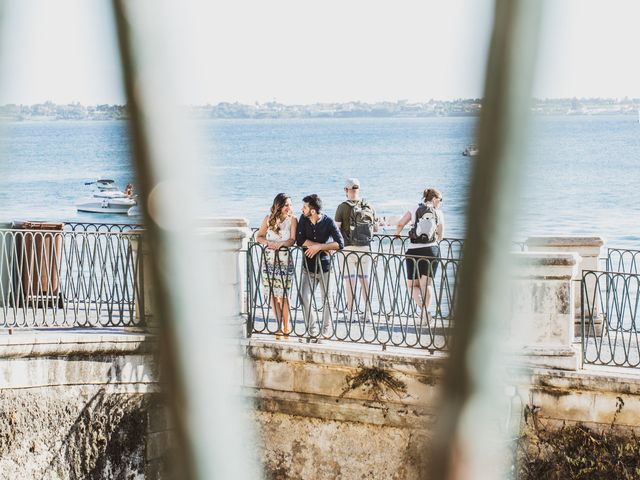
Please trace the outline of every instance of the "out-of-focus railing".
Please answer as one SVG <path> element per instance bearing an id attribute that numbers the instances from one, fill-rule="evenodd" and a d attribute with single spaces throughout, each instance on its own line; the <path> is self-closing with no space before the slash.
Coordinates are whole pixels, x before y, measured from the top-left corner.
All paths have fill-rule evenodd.
<path id="1" fill-rule="evenodd" d="M 82 232 L 126 232 L 144 229 L 144 225 L 139 223 L 108 223 L 86 222 L 65 222 L 64 227 L 65 231 Z"/>
<path id="2" fill-rule="evenodd" d="M 584 270 L 581 283 L 582 296 L 581 307 L 583 359 L 585 363 L 590 364 L 629 367 L 638 367 L 640 363 L 639 313 L 640 309 L 640 274 L 615 271 L 598 271 Z"/>
<path id="3" fill-rule="evenodd" d="M 144 311 L 141 279 L 142 255 L 137 255 L 143 239 L 139 233 L 119 231 L 110 233 L 100 226 L 87 228 L 74 227 L 69 230 L 0 229 L 0 328 L 75 327 L 143 327 L 136 310 Z"/>
<path id="4" fill-rule="evenodd" d="M 319 269 L 309 275 L 303 270 L 304 254 L 302 248 L 294 247 L 268 253 L 265 246 L 251 242 L 247 251 L 247 303 L 249 334 L 269 334 L 279 336 L 297 337 L 303 341 L 329 340 L 427 349 L 431 351 L 446 350 L 449 343 L 452 319 L 451 312 L 454 300 L 459 260 L 448 258 L 412 257 L 394 253 L 339 251 L 330 255 L 330 271 L 324 275 Z M 407 279 L 407 268 L 421 269 L 434 279 L 429 293 L 424 289 L 412 289 Z"/>
<path id="5" fill-rule="evenodd" d="M 634 250 L 614 248 L 608 248 L 607 251 L 606 266 L 606 270 L 612 272 L 631 273 L 636 274 L 640 273 L 640 250 Z"/>

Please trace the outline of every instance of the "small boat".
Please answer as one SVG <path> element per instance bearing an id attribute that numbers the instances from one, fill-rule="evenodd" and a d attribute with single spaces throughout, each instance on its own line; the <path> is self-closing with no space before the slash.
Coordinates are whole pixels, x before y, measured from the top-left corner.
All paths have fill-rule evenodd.
<path id="1" fill-rule="evenodd" d="M 114 181 L 110 179 L 100 179 L 94 182 L 86 182 L 85 185 L 94 185 L 95 187 L 92 197 L 82 200 L 76 204 L 77 211 L 82 212 L 114 214 L 128 214 L 129 210 L 137 204 L 136 200 L 127 195 L 116 187 Z"/>
<path id="2" fill-rule="evenodd" d="M 467 156 L 471 157 L 476 156 L 479 154 L 479 150 L 475 144 L 470 144 L 465 148 L 463 152 L 462 151 L 463 156 Z"/>

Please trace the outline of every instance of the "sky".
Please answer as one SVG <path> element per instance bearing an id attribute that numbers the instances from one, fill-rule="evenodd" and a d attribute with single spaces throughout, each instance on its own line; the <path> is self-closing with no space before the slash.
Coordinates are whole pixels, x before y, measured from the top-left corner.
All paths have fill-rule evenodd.
<path id="1" fill-rule="evenodd" d="M 147 0 L 149 14 L 162 17 L 167 35 L 163 45 L 173 62 L 180 102 L 191 106 L 224 101 L 247 103 L 274 101 L 290 104 L 307 104 L 319 102 L 380 101 L 474 98 L 481 97 L 494 2 L 487 0 L 405 0 L 394 2 L 375 0 L 325 0 L 317 3 L 298 0 L 235 0 L 230 2 Z M 5 0 L 0 39 L 0 103 L 33 104 L 49 100 L 58 103 L 79 102 L 85 104 L 124 103 L 115 35 L 109 0 Z M 536 97 L 640 97 L 640 62 L 636 51 L 640 0 L 556 0 L 548 3 L 542 29 L 539 60 L 534 92 Z"/>

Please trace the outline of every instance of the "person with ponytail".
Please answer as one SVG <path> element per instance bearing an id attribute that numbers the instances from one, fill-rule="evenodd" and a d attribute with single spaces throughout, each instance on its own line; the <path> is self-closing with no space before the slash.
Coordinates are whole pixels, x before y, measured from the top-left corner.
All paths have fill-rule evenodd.
<path id="1" fill-rule="evenodd" d="M 411 228 L 408 235 L 409 240 L 405 253 L 405 257 L 408 288 L 417 306 L 422 321 L 431 322 L 431 315 L 428 310 L 431 304 L 433 280 L 437 272 L 440 261 L 440 253 L 439 242 L 444 238 L 444 218 L 440 207 L 443 198 L 441 192 L 434 188 L 426 188 L 423 193 L 423 202 L 405 213 L 403 217 L 398 221 L 395 237 L 399 238 L 404 227 L 411 222 Z"/>
<path id="2" fill-rule="evenodd" d="M 276 339 L 280 339 L 281 335 L 288 339 L 289 329 L 289 304 L 288 295 L 291 289 L 294 265 L 288 248 L 294 244 L 296 235 L 297 221 L 293 214 L 291 198 L 286 193 L 278 193 L 274 199 L 270 212 L 264 219 L 257 233 L 256 242 L 265 246 L 262 274 L 262 279 L 266 294 L 275 313 L 277 325 Z"/>

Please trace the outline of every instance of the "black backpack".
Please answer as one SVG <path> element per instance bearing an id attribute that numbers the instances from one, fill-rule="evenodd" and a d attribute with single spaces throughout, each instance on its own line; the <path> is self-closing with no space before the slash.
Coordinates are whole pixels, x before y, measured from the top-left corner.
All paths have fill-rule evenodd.
<path id="1" fill-rule="evenodd" d="M 419 205 L 415 216 L 416 220 L 409 231 L 408 235 L 412 243 L 432 243 L 436 241 L 436 234 L 438 222 L 438 216 L 434 207 L 430 205 L 421 204 Z"/>
<path id="2" fill-rule="evenodd" d="M 359 246 L 369 246 L 373 235 L 375 220 L 375 213 L 373 209 L 366 200 L 362 199 L 355 203 L 347 202 L 351 208 L 350 215 L 350 227 L 347 236 L 348 245 Z"/>

